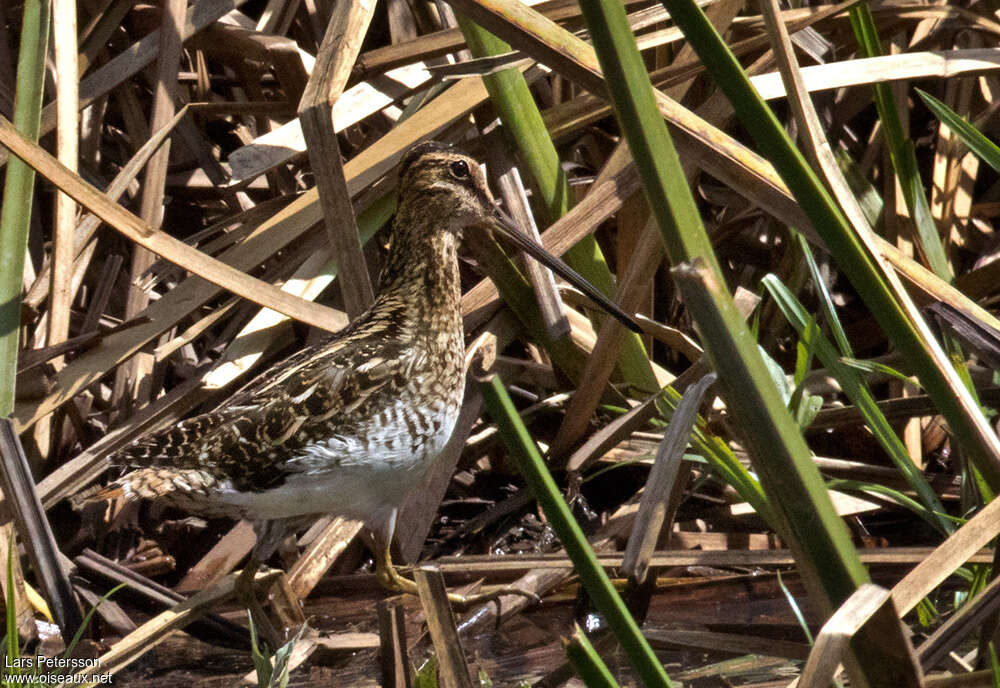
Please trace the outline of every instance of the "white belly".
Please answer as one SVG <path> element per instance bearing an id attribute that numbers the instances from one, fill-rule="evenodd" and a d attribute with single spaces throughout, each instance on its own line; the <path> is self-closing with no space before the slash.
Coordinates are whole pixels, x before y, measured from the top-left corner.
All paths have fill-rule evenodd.
<path id="1" fill-rule="evenodd" d="M 365 520 L 385 510 L 399 506 L 407 494 L 418 486 L 452 434 L 459 410 L 458 404 L 428 410 L 425 414 L 411 415 L 409 424 L 402 419 L 403 404 L 399 402 L 385 411 L 388 421 L 379 425 L 379 432 L 363 437 L 336 436 L 304 446 L 288 465 L 294 472 L 279 486 L 264 491 L 248 493 L 222 488 L 220 498 L 255 520 L 288 518 L 313 514 L 332 514 Z M 429 418 L 440 419 L 436 430 Z"/>

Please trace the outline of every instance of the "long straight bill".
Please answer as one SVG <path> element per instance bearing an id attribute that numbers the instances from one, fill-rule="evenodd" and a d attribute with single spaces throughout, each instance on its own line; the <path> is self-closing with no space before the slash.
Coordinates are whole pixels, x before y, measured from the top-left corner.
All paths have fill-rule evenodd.
<path id="1" fill-rule="evenodd" d="M 495 213 L 494 221 L 490 226 L 520 249 L 563 278 L 590 298 L 593 302 L 628 328 L 637 333 L 643 333 L 642 329 L 635 320 L 567 264 L 559 258 L 554 256 L 525 233 L 519 230 L 511 219 L 498 208 Z"/>

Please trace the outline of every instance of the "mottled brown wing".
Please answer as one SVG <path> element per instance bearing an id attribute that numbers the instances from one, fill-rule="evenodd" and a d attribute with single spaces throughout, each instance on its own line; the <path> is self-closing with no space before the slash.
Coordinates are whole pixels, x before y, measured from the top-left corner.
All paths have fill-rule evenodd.
<path id="1" fill-rule="evenodd" d="M 308 350 L 280 363 L 254 380 L 215 410 L 183 421 L 171 428 L 134 442 L 112 459 L 113 463 L 135 467 L 157 467 L 205 470 L 223 480 L 231 480 L 239 490 L 261 490 L 281 484 L 295 468 L 288 465 L 296 450 L 326 427 L 335 428 L 339 415 L 352 412 L 375 395 L 402 382 L 412 361 L 404 354 L 389 352 L 365 340 L 345 339 Z"/>

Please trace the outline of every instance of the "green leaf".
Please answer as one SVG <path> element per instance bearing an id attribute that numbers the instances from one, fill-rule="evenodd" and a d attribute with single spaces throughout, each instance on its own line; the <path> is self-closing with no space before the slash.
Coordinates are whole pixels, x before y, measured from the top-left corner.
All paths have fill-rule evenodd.
<path id="1" fill-rule="evenodd" d="M 296 635 L 283 645 L 275 654 L 273 660 L 273 672 L 269 688 L 286 688 L 289 681 L 289 676 L 291 668 L 289 662 L 293 650 L 296 644 L 300 641 L 307 626 L 303 624 L 299 629 Z"/>
<path id="2" fill-rule="evenodd" d="M 498 433 L 571 559 L 575 570 L 594 605 L 601 613 L 645 685 L 651 688 L 669 688 L 671 684 L 669 677 L 608 577 L 567 504 L 498 376 L 492 375 L 481 380 L 479 385 L 485 407 L 497 425 Z"/>
<path id="3" fill-rule="evenodd" d="M 934 527 L 940 527 L 942 520 L 947 520 L 959 525 L 963 524 L 963 519 L 958 518 L 941 511 L 931 511 L 923 505 L 897 490 L 877 483 L 842 479 L 828 481 L 828 487 L 844 491 L 849 490 L 878 494 L 891 500 L 901 507 L 911 511 Z"/>
<path id="4" fill-rule="evenodd" d="M 85 630 L 89 625 L 95 612 L 102 603 L 106 601 L 119 590 L 126 587 L 127 583 L 120 583 L 110 590 L 98 600 L 98 602 L 91 606 L 87 613 L 84 617 L 80 626 L 71 641 L 67 646 L 63 654 L 63 658 L 67 658 L 71 656 L 74 649 L 82 637 Z"/>
<path id="5" fill-rule="evenodd" d="M 873 228 L 877 225 L 884 206 L 884 202 L 876 188 L 869 181 L 860 166 L 844 148 L 838 148 L 833 151 L 839 167 L 849 187 L 856 197 L 866 220 Z"/>
<path id="6" fill-rule="evenodd" d="M 248 611 L 249 621 L 249 627 L 251 638 L 251 657 L 256 671 L 258 684 L 259 688 L 269 688 L 273 674 L 273 668 L 269 657 L 260 647 L 258 643 L 258 638 L 252 615 Z"/>
<path id="7" fill-rule="evenodd" d="M 733 106 L 740 121 L 778 173 L 845 275 L 857 291 L 890 340 L 910 362 L 966 454 L 978 467 L 990 485 L 1000 489 L 1000 469 L 996 462 L 996 436 L 987 426 L 985 419 L 972 405 L 966 389 L 956 389 L 951 372 L 938 366 L 940 356 L 934 345 L 926 341 L 915 327 L 843 212 L 791 140 L 783 125 L 753 87 L 736 58 L 700 8 L 690 0 L 661 0 L 698 54 L 710 75 Z M 616 89 L 615 79 L 609 79 L 609 89 Z M 644 182 L 649 175 L 643 172 Z"/>
<path id="8" fill-rule="evenodd" d="M 587 688 L 619 688 L 619 685 L 610 671 L 579 625 L 575 625 L 574 633 L 571 638 L 566 644 L 566 651 L 569 661 Z"/>
<path id="9" fill-rule="evenodd" d="M 795 409 L 796 420 L 800 428 L 805 429 L 809 427 L 821 409 L 824 401 L 821 396 L 808 394 L 803 396 Z"/>
<path id="10" fill-rule="evenodd" d="M 22 160 L 12 156 L 6 167 L 0 212 L 0 293 L 0 416 L 9 416 L 14 408 L 14 386 L 20 331 L 23 273 L 35 187 L 35 171 Z M 14 101 L 13 124 L 28 140 L 38 142 L 45 77 L 45 63 L 51 15 L 50 0 L 27 0 L 23 5 L 20 40 L 17 64 L 17 83 Z"/>
<path id="11" fill-rule="evenodd" d="M 903 197 L 917 232 L 917 239 L 930 267 L 940 278 L 950 281 L 954 276 L 948 263 L 937 227 L 931 215 L 921 178 L 912 141 L 905 131 L 890 86 L 884 83 L 873 85 L 876 106 L 882 126 L 883 138 L 889 151 L 891 161 L 903 192 Z M 883 54 L 872 14 L 868 4 L 863 2 L 851 7 L 849 11 L 852 27 L 865 57 L 875 57 Z"/>
<path id="12" fill-rule="evenodd" d="M 812 645 L 814 641 L 811 631 L 803 613 L 795 598 L 783 582 L 780 571 L 776 571 L 777 581 L 791 609 L 806 637 L 808 644 Z"/>
<path id="13" fill-rule="evenodd" d="M 928 598 L 923 598 L 915 607 L 917 614 L 918 621 L 923 628 L 928 629 L 937 619 L 939 614 L 933 604 Z"/>
<path id="14" fill-rule="evenodd" d="M 6 657 L 11 658 L 18 658 L 20 653 L 18 638 L 14 567 L 14 557 L 16 553 L 14 546 L 15 537 L 12 533 L 8 543 L 6 581 L 7 579 L 6 614 Z M 12 662 L 6 661 L 5 668 L 10 668 L 9 675 L 21 676 L 23 672 L 20 667 L 16 666 L 11 667 Z"/>
<path id="15" fill-rule="evenodd" d="M 436 657 L 432 656 L 420 667 L 416 673 L 416 679 L 415 688 L 438 688 L 438 663 Z"/>
<path id="16" fill-rule="evenodd" d="M 905 383 L 919 385 L 918 381 L 911 377 L 892 367 L 879 362 L 852 358 L 848 357 L 843 357 L 839 360 L 846 366 L 868 373 L 878 373 L 892 377 Z"/>
<path id="17" fill-rule="evenodd" d="M 848 338 L 837 314 L 833 300 L 813 255 L 812 250 L 805 238 L 800 234 L 796 232 L 796 239 L 806 260 L 808 268 L 819 297 L 822 312 L 827 325 L 842 356 L 853 356 L 853 351 Z"/>
<path id="18" fill-rule="evenodd" d="M 768 373 L 779 393 L 783 402 L 787 406 L 791 400 L 792 395 L 785 372 L 777 362 L 759 345 L 757 347 L 766 367 Z"/>
<path id="19" fill-rule="evenodd" d="M 802 333 L 796 346 L 797 354 L 794 378 L 796 386 L 792 394 L 789 407 L 792 411 L 799 426 L 803 430 L 810 425 L 822 407 L 823 397 L 809 394 L 804 383 L 806 375 L 811 368 L 814 354 L 814 335 L 819 330 L 814 317 L 810 317 L 807 327 Z"/>
<path id="20" fill-rule="evenodd" d="M 701 455 L 692 457 L 692 460 L 704 460 L 711 468 L 715 476 L 724 483 L 733 487 L 742 498 L 749 503 L 765 522 L 774 527 L 777 522 L 777 518 L 758 480 L 739 460 L 728 445 L 719 437 L 709 432 L 703 419 L 698 418 L 690 445 Z M 661 393 L 656 401 L 657 410 L 663 420 L 670 421 L 683 396 L 673 388 L 668 386 Z"/>
<path id="21" fill-rule="evenodd" d="M 811 367 L 814 351 L 811 343 L 813 335 L 817 327 L 815 318 L 811 317 L 809 322 L 805 330 L 796 345 L 796 361 L 794 377 L 794 381 L 797 386 L 800 386 Z"/>
<path id="22" fill-rule="evenodd" d="M 977 129 L 969 122 L 944 103 L 921 89 L 915 89 L 927 106 L 940 121 L 949 127 L 965 145 L 981 159 L 995 170 L 1000 172 L 1000 148 Z"/>
<path id="23" fill-rule="evenodd" d="M 912 459 L 893 428 L 883 414 L 871 392 L 857 371 L 843 361 L 831 342 L 822 332 L 816 331 L 813 336 L 813 344 L 817 357 L 837 380 L 846 395 L 855 405 L 881 446 L 886 450 L 896 467 L 919 497 L 922 505 L 921 516 L 934 515 L 929 522 L 944 534 L 955 531 L 951 521 L 943 516 L 946 512 L 936 494 Z M 812 316 L 775 275 L 769 274 L 762 279 L 762 283 L 774 300 L 776 306 L 801 335 L 812 320 Z"/>

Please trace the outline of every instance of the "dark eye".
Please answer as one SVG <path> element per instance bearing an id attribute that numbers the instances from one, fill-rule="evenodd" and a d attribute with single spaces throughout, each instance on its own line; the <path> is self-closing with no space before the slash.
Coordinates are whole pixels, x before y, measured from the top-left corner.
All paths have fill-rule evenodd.
<path id="1" fill-rule="evenodd" d="M 462 179 L 470 177 L 470 170 L 468 165 L 464 160 L 459 160 L 451 163 L 450 162 L 449 169 L 452 175 L 458 179 Z"/>

